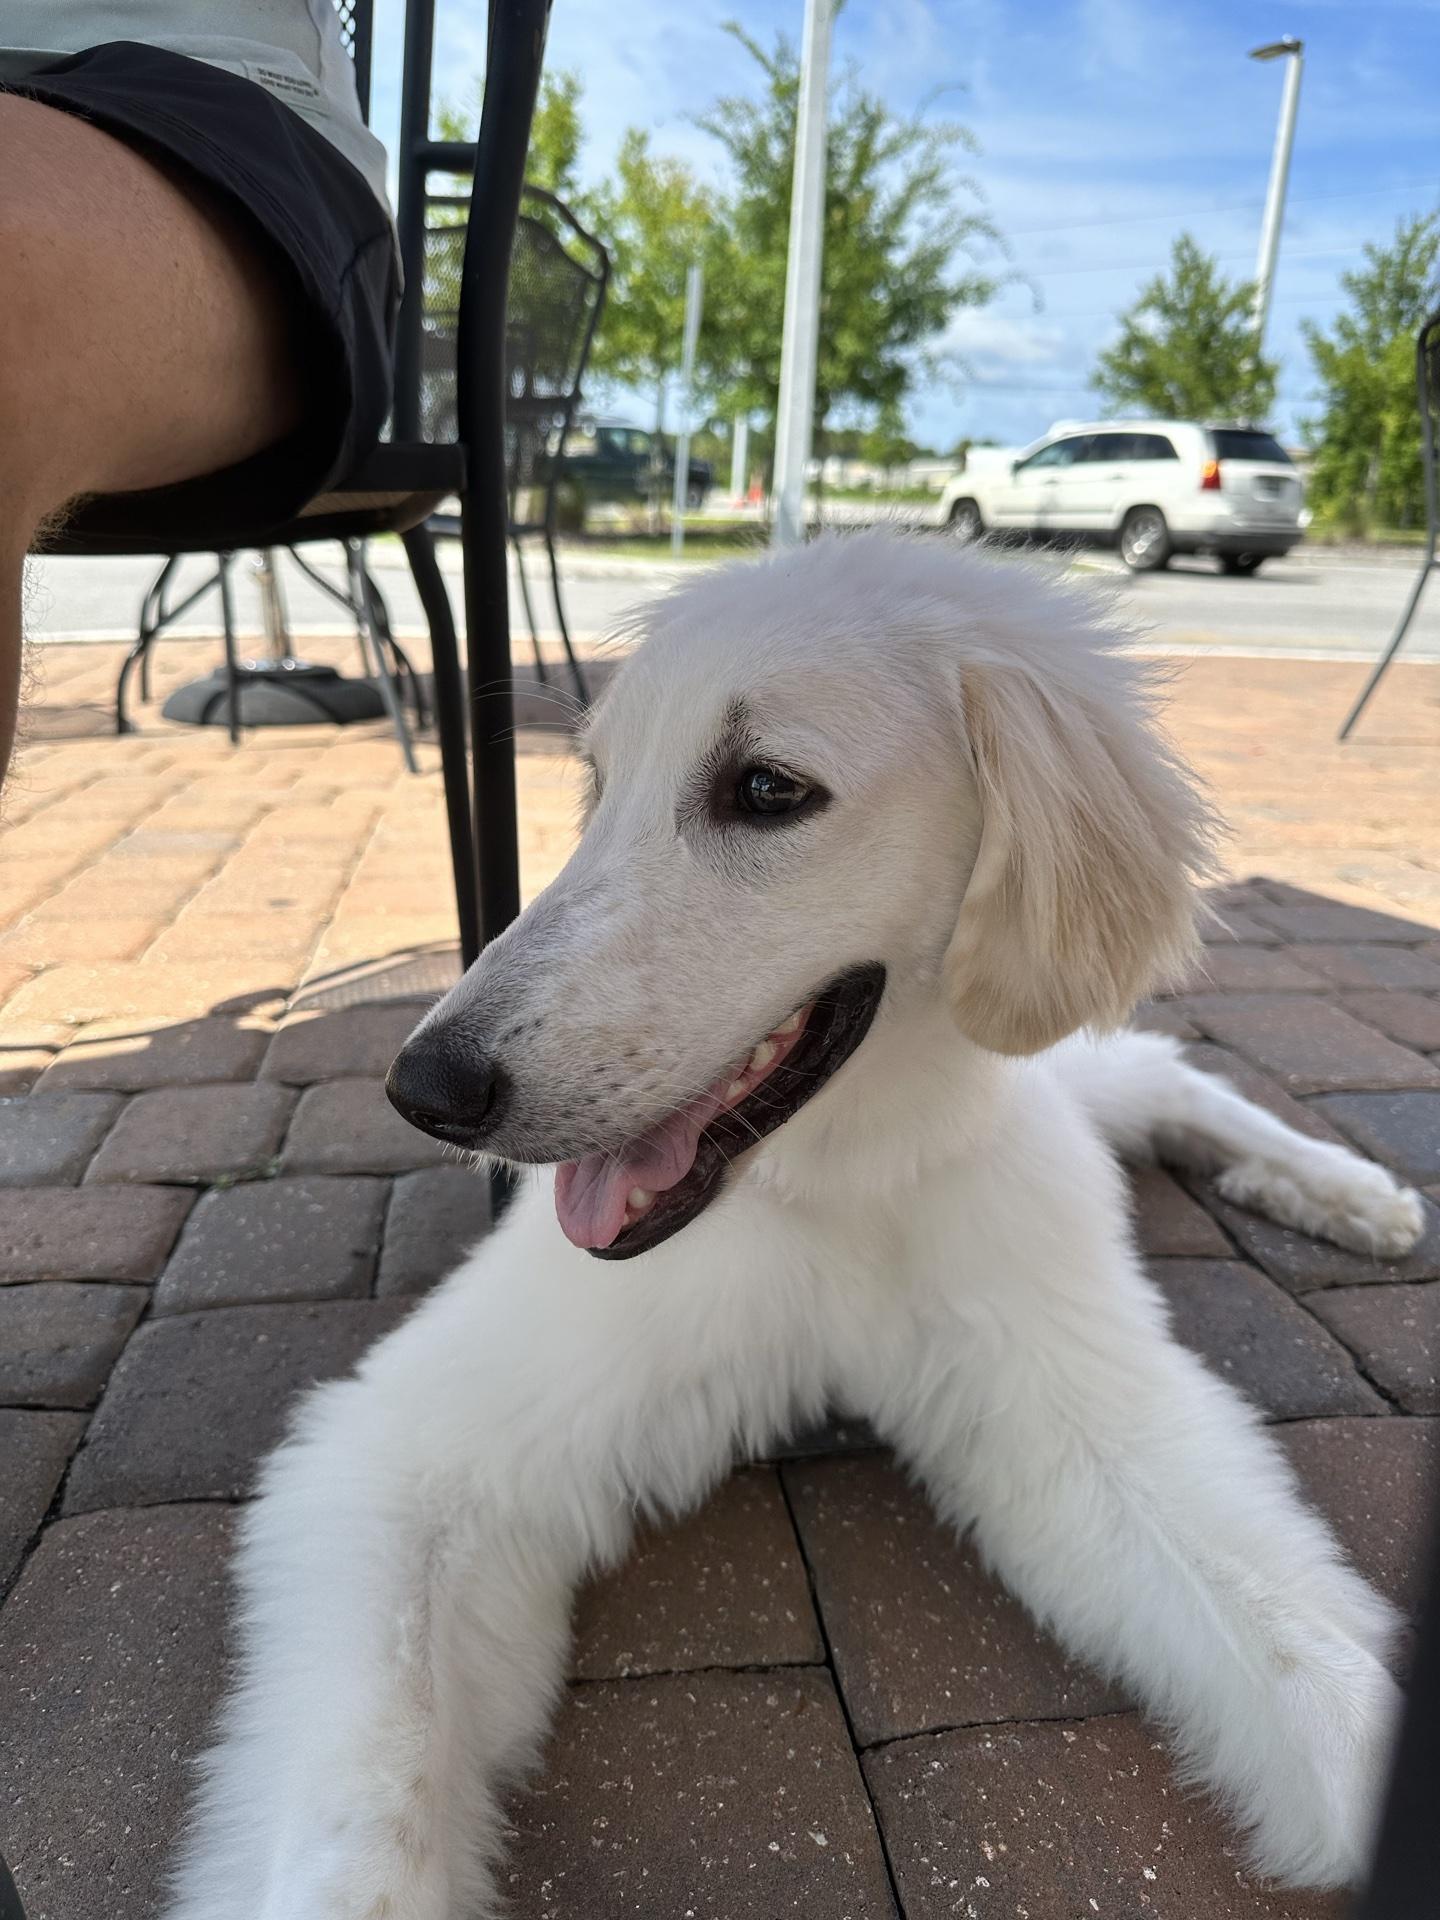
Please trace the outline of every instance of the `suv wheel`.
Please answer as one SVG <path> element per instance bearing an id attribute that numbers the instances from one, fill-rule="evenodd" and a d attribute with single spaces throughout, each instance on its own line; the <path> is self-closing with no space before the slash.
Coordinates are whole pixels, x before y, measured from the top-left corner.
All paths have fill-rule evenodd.
<path id="1" fill-rule="evenodd" d="M 976 501 L 967 498 L 953 502 L 948 521 L 948 530 L 960 542 L 968 544 L 982 538 L 985 530 L 982 516 Z"/>
<path id="2" fill-rule="evenodd" d="M 1127 514 L 1120 530 L 1119 549 L 1122 560 L 1128 569 L 1137 573 L 1165 569 L 1171 556 L 1171 545 L 1168 527 L 1162 512 L 1152 505 L 1134 508 Z"/>
<path id="3" fill-rule="evenodd" d="M 1227 575 L 1248 576 L 1257 573 L 1263 563 L 1265 556 L 1251 553 L 1233 553 L 1220 555 L 1222 571 Z"/>

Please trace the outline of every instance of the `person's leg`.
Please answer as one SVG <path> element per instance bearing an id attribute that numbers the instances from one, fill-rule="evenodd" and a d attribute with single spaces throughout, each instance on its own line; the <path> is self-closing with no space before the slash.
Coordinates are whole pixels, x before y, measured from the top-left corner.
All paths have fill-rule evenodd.
<path id="1" fill-rule="evenodd" d="M 215 472 L 263 449 L 292 428 L 299 408 L 298 386 L 280 272 L 237 219 L 206 195 L 193 193 L 140 153 L 80 118 L 14 95 L 0 95 L 0 779 L 7 764 L 13 736 L 21 654 L 20 588 L 24 556 L 41 525 L 79 495 L 156 487 Z"/>

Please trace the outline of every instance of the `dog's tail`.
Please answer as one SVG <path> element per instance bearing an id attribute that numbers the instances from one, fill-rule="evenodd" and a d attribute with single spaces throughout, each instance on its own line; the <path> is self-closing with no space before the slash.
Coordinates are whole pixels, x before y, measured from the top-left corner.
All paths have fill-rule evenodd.
<path id="1" fill-rule="evenodd" d="M 1346 1148 L 1306 1136 L 1240 1094 L 1224 1080 L 1187 1064 L 1180 1044 L 1169 1036 L 1131 1031 L 1104 1041 L 1072 1043 L 1056 1055 L 1066 1078 L 1118 1155 L 1129 1161 L 1160 1161 L 1215 1176 L 1219 1192 L 1233 1203 L 1348 1249 L 1387 1258 L 1399 1258 L 1413 1249 L 1425 1226 L 1421 1197 L 1382 1168 Z"/>

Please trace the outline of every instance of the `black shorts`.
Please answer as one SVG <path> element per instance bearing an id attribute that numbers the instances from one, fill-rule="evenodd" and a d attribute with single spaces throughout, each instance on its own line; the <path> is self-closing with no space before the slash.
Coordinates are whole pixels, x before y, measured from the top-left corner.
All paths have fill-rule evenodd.
<path id="1" fill-rule="evenodd" d="M 116 41 L 59 60 L 9 85 L 9 90 L 87 120 L 152 158 L 183 183 L 187 177 L 223 200 L 267 249 L 292 300 L 292 321 L 306 410 L 301 424 L 282 441 L 220 472 L 163 488 L 91 498 L 84 507 L 85 535 L 122 542 L 160 530 L 184 545 L 224 544 L 227 529 L 283 524 L 311 499 L 343 482 L 378 441 L 390 406 L 394 325 L 400 296 L 390 218 L 359 172 L 323 136 L 259 85 L 221 69 L 145 44 Z"/>

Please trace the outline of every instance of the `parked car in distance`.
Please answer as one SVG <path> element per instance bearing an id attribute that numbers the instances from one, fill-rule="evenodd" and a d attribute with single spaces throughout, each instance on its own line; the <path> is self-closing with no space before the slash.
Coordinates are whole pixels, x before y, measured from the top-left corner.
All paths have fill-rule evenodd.
<path id="1" fill-rule="evenodd" d="M 626 423 L 582 417 L 576 421 L 567 439 L 564 460 L 565 475 L 581 488 L 587 503 L 610 502 L 626 503 L 647 500 L 658 490 L 663 503 L 671 500 L 674 481 L 674 459 L 669 450 L 662 448 L 657 461 L 655 435 Z M 687 506 L 693 510 L 702 507 L 714 481 L 710 463 L 692 457 L 688 464 Z"/>
<path id="2" fill-rule="evenodd" d="M 951 532 L 965 539 L 1009 532 L 1054 536 L 1115 546 L 1126 566 L 1137 573 L 1164 568 L 1174 554 L 1214 554 L 1228 573 L 1253 575 L 1267 558 L 1288 553 L 1303 537 L 1303 486 L 1293 463 L 1273 434 L 1250 426 L 1154 420 L 1065 424 L 1011 460 L 970 460 L 943 490 L 938 517 Z"/>

